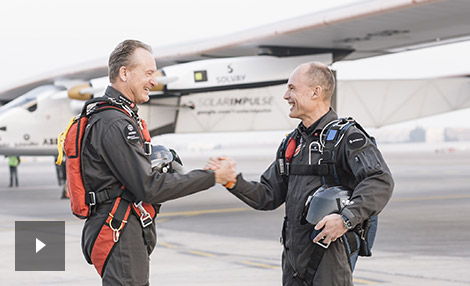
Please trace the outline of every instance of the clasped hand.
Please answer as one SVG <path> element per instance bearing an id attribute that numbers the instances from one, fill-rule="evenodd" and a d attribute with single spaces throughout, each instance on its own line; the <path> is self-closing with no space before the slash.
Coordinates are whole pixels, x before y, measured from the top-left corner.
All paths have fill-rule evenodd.
<path id="1" fill-rule="evenodd" d="M 235 183 L 237 175 L 236 170 L 236 165 L 235 161 L 231 158 L 224 156 L 217 157 L 211 157 L 206 165 L 204 169 L 209 170 L 214 170 L 216 183 L 221 183 L 219 184 L 225 185 L 230 182 L 234 182 Z"/>

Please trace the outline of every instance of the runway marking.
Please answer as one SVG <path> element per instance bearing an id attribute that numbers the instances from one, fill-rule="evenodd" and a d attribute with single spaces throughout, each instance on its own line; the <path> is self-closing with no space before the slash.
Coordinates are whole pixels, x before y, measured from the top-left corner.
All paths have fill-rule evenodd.
<path id="1" fill-rule="evenodd" d="M 219 209 L 205 210 L 187 211 L 175 212 L 161 213 L 157 216 L 159 217 L 163 217 L 182 216 L 193 216 L 205 214 L 223 213 L 236 212 L 240 212 L 250 210 L 249 208 L 229 208 L 227 209 Z"/>
<path id="2" fill-rule="evenodd" d="M 206 252 L 195 250 L 186 250 L 188 251 L 184 251 L 184 253 L 201 256 L 208 257 L 217 257 L 215 256 L 217 255 Z M 160 245 L 167 248 L 175 249 L 179 247 L 178 245 L 164 242 L 158 242 L 158 245 Z"/>
<path id="3" fill-rule="evenodd" d="M 396 202 L 415 201 L 435 200 L 457 199 L 465 199 L 469 198 L 470 200 L 470 194 L 465 194 L 461 195 L 457 195 L 441 196 L 427 196 L 419 197 L 399 198 L 392 198 L 391 201 Z"/>
<path id="4" fill-rule="evenodd" d="M 164 242 L 158 242 L 158 245 L 165 246 L 163 247 L 170 248 L 175 248 L 179 247 L 177 245 Z"/>
<path id="5" fill-rule="evenodd" d="M 353 280 L 355 284 L 358 283 L 361 285 L 366 284 L 364 285 L 376 284 L 379 282 L 375 281 L 368 280 L 357 278 L 353 278 Z"/>
<path id="6" fill-rule="evenodd" d="M 263 268 L 276 269 L 281 267 L 276 265 L 271 265 L 267 264 L 254 262 L 250 261 L 242 261 L 239 263 L 246 264 L 252 266 L 254 266 L 259 268 Z"/>
<path id="7" fill-rule="evenodd" d="M 210 253 L 199 251 L 193 250 L 189 250 L 191 251 L 187 251 L 187 253 L 193 254 L 201 256 L 210 257 L 216 257 L 216 255 Z"/>
<path id="8" fill-rule="evenodd" d="M 281 267 L 280 265 L 276 265 L 246 260 L 241 261 L 237 262 L 243 265 L 264 269 L 280 269 Z M 220 255 L 197 250 L 186 250 L 181 253 L 211 258 L 216 258 L 220 256 Z M 367 285 L 376 284 L 380 281 L 376 281 L 358 278 L 353 278 L 353 281 L 359 285 Z M 179 248 L 179 245 L 163 242 L 158 242 L 159 245 L 169 248 L 175 249 Z"/>

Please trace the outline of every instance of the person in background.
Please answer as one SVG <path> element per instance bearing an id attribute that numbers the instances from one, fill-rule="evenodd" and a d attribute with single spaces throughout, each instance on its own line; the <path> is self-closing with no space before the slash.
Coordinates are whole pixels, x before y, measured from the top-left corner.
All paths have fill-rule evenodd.
<path id="1" fill-rule="evenodd" d="M 18 186 L 18 177 L 17 168 L 20 163 L 20 159 L 19 156 L 8 156 L 9 160 L 10 176 L 10 180 L 9 187 L 13 187 L 14 184 L 17 188 Z"/>

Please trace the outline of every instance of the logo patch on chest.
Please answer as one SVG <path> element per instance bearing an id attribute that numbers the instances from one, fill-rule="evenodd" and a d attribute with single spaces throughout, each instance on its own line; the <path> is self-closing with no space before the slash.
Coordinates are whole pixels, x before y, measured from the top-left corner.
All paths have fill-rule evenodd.
<path id="1" fill-rule="evenodd" d="M 134 143 L 138 142 L 140 139 L 140 137 L 136 129 L 131 123 L 124 128 L 124 135 L 127 141 Z"/>

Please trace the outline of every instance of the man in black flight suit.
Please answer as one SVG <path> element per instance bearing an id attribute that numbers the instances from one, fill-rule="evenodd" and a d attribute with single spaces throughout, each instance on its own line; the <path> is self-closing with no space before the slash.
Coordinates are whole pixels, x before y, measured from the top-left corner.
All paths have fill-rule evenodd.
<path id="1" fill-rule="evenodd" d="M 108 190 L 111 194 L 125 186 L 124 194 L 133 198 L 135 203 L 140 201 L 151 204 L 157 204 L 192 194 L 212 187 L 216 182 L 227 183 L 221 178 L 231 176 L 223 173 L 234 173 L 234 166 L 227 163 L 222 168 L 215 171 L 209 170 L 194 170 L 186 174 L 161 174 L 152 170 L 150 158 L 144 151 L 142 139 L 138 136 L 142 129 L 137 105 L 149 101 L 149 91 L 157 84 L 155 76 L 156 70 L 156 63 L 149 46 L 137 40 L 126 40 L 119 44 L 111 54 L 109 60 L 109 77 L 111 84 L 106 90 L 104 97 L 112 100 L 126 112 L 111 108 L 92 115 L 89 121 L 90 128 L 88 132 L 82 154 L 83 183 L 92 191 Z M 102 278 L 102 285 L 149 285 L 149 256 L 156 242 L 156 237 L 149 240 L 143 233 L 143 226 L 136 215 L 130 214 L 125 224 L 125 230 L 100 239 L 117 241 L 104 264 Z M 95 239 L 110 211 L 112 199 L 98 204 L 92 208 L 92 213 L 85 223 L 82 236 L 82 248 L 87 261 L 92 262 L 90 258 L 100 251 L 98 244 L 102 245 L 102 241 Z M 156 236 L 154 223 L 150 226 L 152 235 Z"/>
<path id="2" fill-rule="evenodd" d="M 285 203 L 285 219 L 283 229 L 283 239 L 284 249 L 282 257 L 283 285 L 296 286 L 306 286 L 353 285 L 351 269 L 343 236 L 348 230 L 382 211 L 392 195 L 393 181 L 391 174 L 381 154 L 373 142 L 357 126 L 352 126 L 346 132 L 338 148 L 336 162 L 337 175 L 342 185 L 352 190 L 351 203 L 339 214 L 334 213 L 324 217 L 314 228 L 320 232 L 312 240 L 313 226 L 302 221 L 306 201 L 311 192 L 323 185 L 322 176 L 316 175 L 281 175 L 281 169 L 276 159 L 260 177 L 260 182 L 247 182 L 240 173 L 229 191 L 254 209 L 263 210 L 273 210 Z M 291 107 L 289 117 L 302 120 L 292 137 L 295 141 L 295 148 L 291 154 L 290 165 L 306 165 L 319 163 L 321 156 L 319 152 L 310 146 L 318 146 L 322 129 L 330 123 L 338 118 L 330 103 L 335 86 L 334 76 L 327 66 L 320 63 L 313 62 L 298 66 L 290 76 L 284 98 Z M 323 237 L 326 244 L 331 243 L 323 255 L 315 272 L 309 264 L 310 260 L 316 255 L 314 242 L 320 241 Z M 207 168 L 217 169 L 220 163 L 231 158 L 212 158 Z"/>

